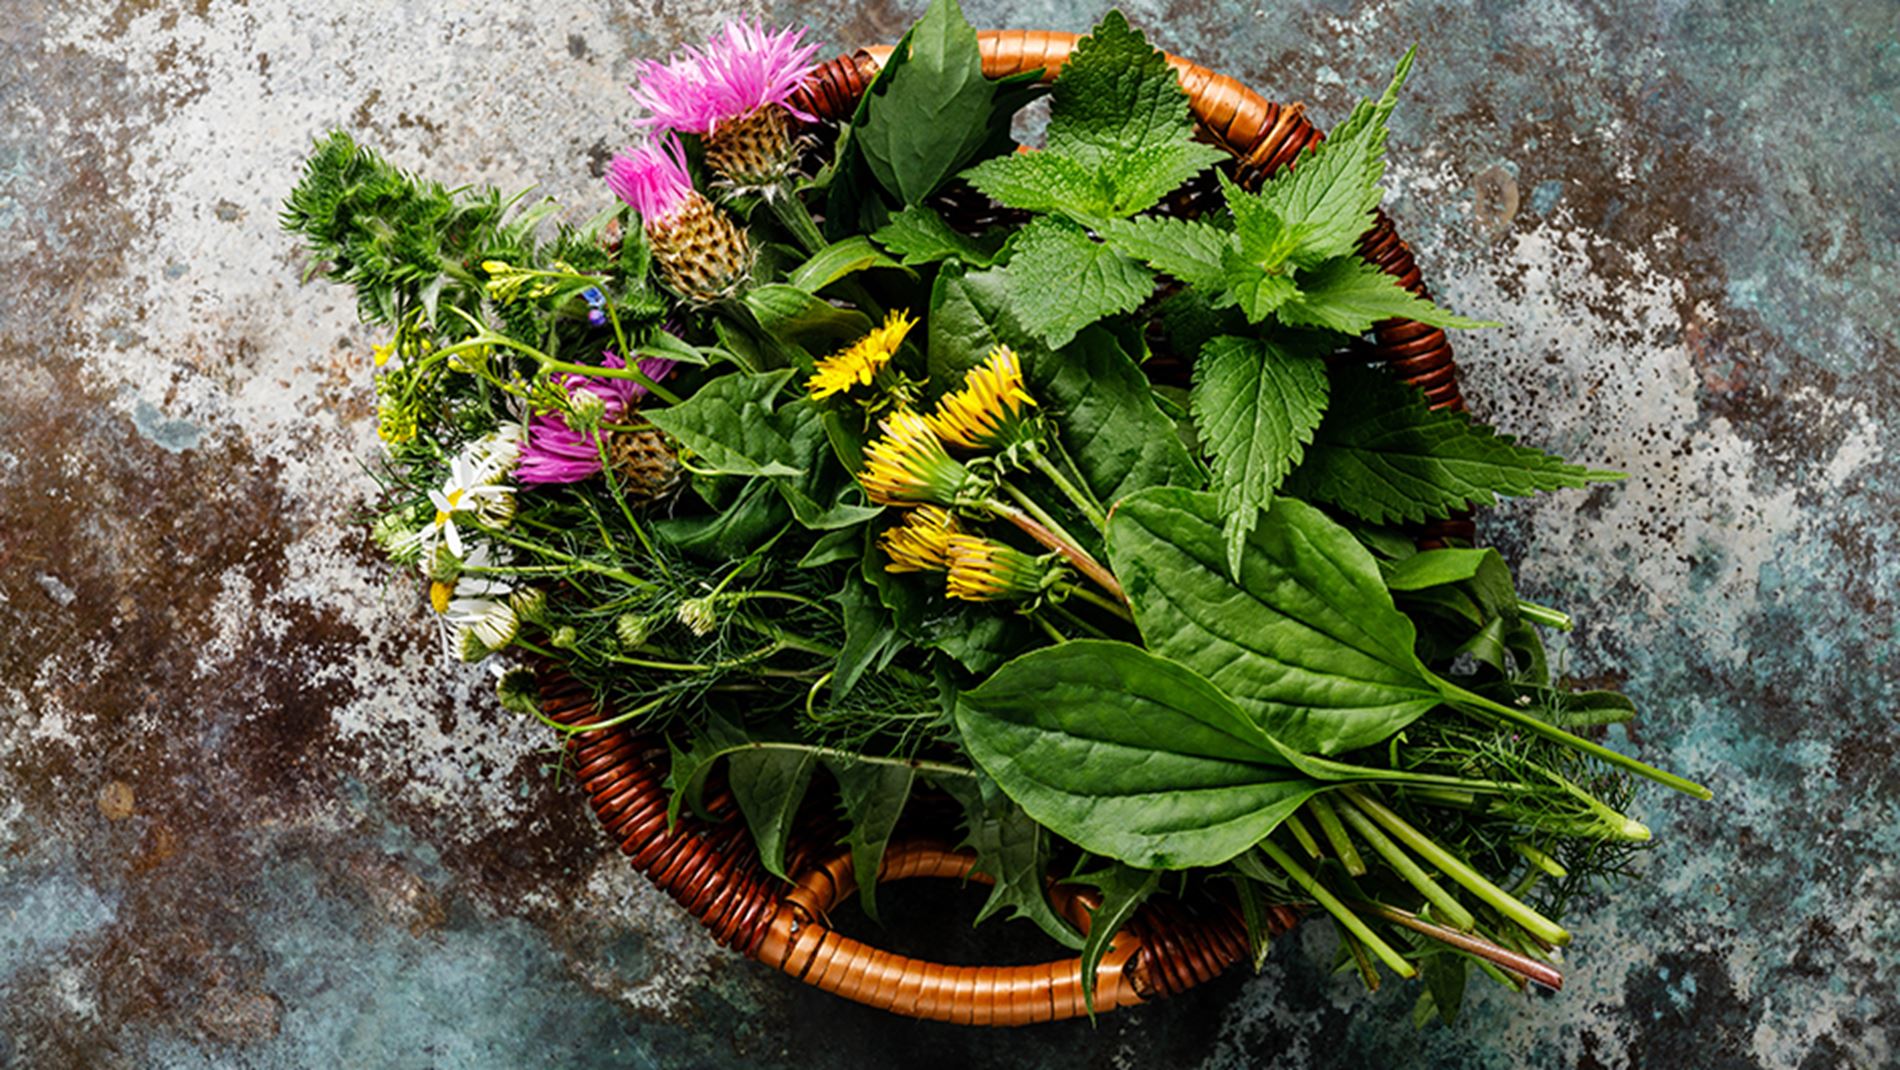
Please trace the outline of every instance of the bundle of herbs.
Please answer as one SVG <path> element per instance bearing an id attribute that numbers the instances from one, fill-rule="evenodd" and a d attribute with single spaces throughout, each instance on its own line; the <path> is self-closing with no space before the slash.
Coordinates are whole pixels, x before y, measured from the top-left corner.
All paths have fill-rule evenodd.
<path id="1" fill-rule="evenodd" d="M 393 330 L 373 356 L 382 457 L 373 538 L 427 593 L 449 655 L 499 664 L 501 705 L 539 717 L 530 663 L 583 680 L 622 723 L 670 741 L 674 807 L 695 805 L 709 773 L 727 778 L 767 870 L 784 877 L 787 837 L 808 795 L 835 794 L 857 871 L 871 874 L 908 811 L 954 806 L 993 890 L 983 915 L 1008 911 L 1083 953 L 1087 981 L 1120 924 L 1152 893 L 1235 896 L 1264 956 L 1266 906 L 1299 903 L 1337 923 L 1342 965 L 1423 978 L 1418 1014 L 1455 1015 L 1470 968 L 1508 986 L 1554 985 L 1564 904 L 1598 880 L 1618 876 L 1649 832 L 1627 812 L 1641 777 L 1705 798 L 1705 789 L 1576 734 L 1633 715 L 1621 695 L 1567 690 L 1550 672 L 1540 630 L 1570 627 L 1563 613 L 1520 600 L 1497 552 L 1458 544 L 1420 551 L 1405 527 L 1513 496 L 1619 477 L 1569 464 L 1428 401 L 1354 347 L 1380 321 L 1483 327 L 1414 295 L 1355 252 L 1380 203 L 1387 120 L 1412 62 L 1291 166 L 1246 190 L 1227 154 L 1197 139 L 1187 100 L 1164 56 L 1114 12 L 1079 43 L 1053 84 L 1042 148 L 1016 152 L 1012 120 L 1045 91 L 1036 74 L 986 81 L 975 35 L 952 0 L 938 0 L 883 65 L 847 123 L 828 128 L 795 109 L 815 49 L 797 33 L 735 23 L 702 49 L 641 71 L 642 135 L 606 175 L 620 202 L 580 226 L 558 221 L 555 205 L 419 181 L 338 132 L 318 145 L 283 214 L 312 252 L 311 272 L 355 287 L 363 319 Z M 1094 884 L 1100 904 L 1085 938 L 1049 904 L 1051 878 Z M 985 228 L 954 206 L 987 201 Z"/>

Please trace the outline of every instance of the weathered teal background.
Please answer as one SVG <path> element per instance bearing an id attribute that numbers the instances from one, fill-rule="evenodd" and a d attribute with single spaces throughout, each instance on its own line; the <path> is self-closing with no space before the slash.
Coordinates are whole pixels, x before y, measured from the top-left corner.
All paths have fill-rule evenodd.
<path id="1" fill-rule="evenodd" d="M 550 772 L 543 733 L 495 711 L 480 673 L 443 668 L 409 590 L 393 588 L 347 518 L 368 487 L 356 464 L 372 452 L 368 344 L 343 293 L 297 286 L 298 255 L 273 218 L 310 138 L 339 123 L 433 177 L 542 188 L 587 215 L 605 196 L 595 176 L 628 127 L 631 60 L 703 35 L 725 9 L 711 0 L 89 3 L 9 0 L 0 31 L 0 1066 L 35 1067 L 431 1067 L 799 1065 L 1840 1067 L 1893 1066 L 1900 1025 L 1896 561 L 1896 373 L 1900 8 L 1892 4 L 1631 3 L 1134 3 L 1129 15 L 1159 42 L 1334 121 L 1415 40 L 1422 58 L 1396 124 L 1391 208 L 1450 306 L 1511 325 L 1461 342 L 1474 407 L 1506 427 L 1633 479 L 1501 510 L 1484 530 L 1524 564 L 1530 596 L 1571 608 L 1584 623 L 1563 650 L 1571 674 L 1624 686 L 1647 710 L 1625 747 L 1715 786 L 1713 806 L 1649 793 L 1639 809 L 1659 835 L 1638 888 L 1578 915 L 1567 991 L 1531 1001 L 1487 992 L 1458 1029 L 1413 1030 L 1404 989 L 1371 995 L 1325 971 L 1332 939 L 1317 925 L 1276 947 L 1267 969 L 1137 1013 L 1007 1035 L 911 1024 L 837 1002 L 717 950 L 607 853 L 575 797 Z M 894 39 L 918 3 L 765 8 L 839 47 Z M 977 23 L 1085 30 L 1093 4 L 972 2 Z"/>

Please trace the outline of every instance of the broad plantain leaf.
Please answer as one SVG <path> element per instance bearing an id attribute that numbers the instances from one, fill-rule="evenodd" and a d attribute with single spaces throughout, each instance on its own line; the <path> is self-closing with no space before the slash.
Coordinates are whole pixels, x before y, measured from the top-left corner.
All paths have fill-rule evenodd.
<path id="1" fill-rule="evenodd" d="M 733 752 L 728 761 L 728 777 L 731 790 L 753 836 L 762 863 L 768 871 L 782 879 L 790 879 L 785 869 L 785 850 L 794 819 L 807 791 L 816 760 L 812 751 L 749 748 Z"/>
<path id="2" fill-rule="evenodd" d="M 1524 446 L 1459 412 L 1431 410 L 1418 390 L 1376 369 L 1342 364 L 1332 369 L 1335 396 L 1355 398 L 1352 406 L 1335 406 L 1321 423 L 1304 461 L 1288 478 L 1287 493 L 1329 504 L 1374 523 L 1413 522 L 1445 517 L 1458 510 L 1493 504 L 1499 495 L 1524 496 L 1537 492 L 1625 478 L 1622 473 L 1585 469 L 1531 447 Z"/>
<path id="3" fill-rule="evenodd" d="M 815 293 L 831 283 L 856 272 L 874 268 L 893 268 L 902 270 L 903 266 L 892 260 L 873 245 L 869 237 L 858 235 L 832 243 L 814 254 L 787 277 L 786 283 L 799 290 Z"/>
<path id="4" fill-rule="evenodd" d="M 1118 641 L 1078 640 L 1031 652 L 1008 663 L 980 686 L 960 695 L 955 718 L 967 752 L 1036 821 L 1087 850 L 1139 867 L 1175 869 L 1219 864 L 1250 848 L 1323 785 L 1299 772 L 1244 712 L 1204 678 L 1173 661 Z"/>
<path id="5" fill-rule="evenodd" d="M 1161 487 L 1126 498 L 1109 521 L 1108 550 L 1113 569 L 1126 588 L 1136 620 L 1149 649 L 1203 674 L 1266 731 L 1296 751 L 1332 755 L 1377 743 L 1439 702 L 1436 684 L 1413 655 L 1414 627 L 1396 608 L 1372 557 L 1348 532 L 1304 501 L 1276 498 L 1246 544 L 1238 580 L 1227 569 L 1223 511 L 1215 495 Z"/>

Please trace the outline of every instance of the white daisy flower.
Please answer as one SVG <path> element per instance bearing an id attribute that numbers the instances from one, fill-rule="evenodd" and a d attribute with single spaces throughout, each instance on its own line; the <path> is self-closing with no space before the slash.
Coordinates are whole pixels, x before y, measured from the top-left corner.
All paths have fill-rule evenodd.
<path id="1" fill-rule="evenodd" d="M 445 540 L 451 552 L 460 559 L 468 556 L 456 519 L 487 511 L 492 517 L 500 509 L 512 515 L 513 488 L 496 480 L 500 474 L 489 466 L 487 454 L 476 454 L 479 442 L 451 460 L 449 477 L 442 486 L 429 492 L 429 500 L 435 508 L 434 518 L 415 535 L 420 546 L 431 549 L 438 540 Z"/>
<path id="2" fill-rule="evenodd" d="M 463 563 L 466 570 L 451 583 L 436 580 L 430 587 L 430 603 L 445 624 L 445 643 L 451 654 L 473 662 L 512 642 L 519 630 L 519 621 L 510 599 L 515 589 L 506 580 L 480 571 L 498 566 L 487 545 L 476 545 Z"/>

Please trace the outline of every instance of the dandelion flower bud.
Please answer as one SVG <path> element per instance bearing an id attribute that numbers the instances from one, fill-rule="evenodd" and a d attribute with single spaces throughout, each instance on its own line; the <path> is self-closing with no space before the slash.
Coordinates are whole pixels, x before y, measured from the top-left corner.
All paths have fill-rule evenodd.
<path id="1" fill-rule="evenodd" d="M 1018 357 L 1008 346 L 998 345 L 992 349 L 983 363 L 967 371 L 963 387 L 941 398 L 935 410 L 925 418 L 932 430 L 946 442 L 967 449 L 1008 450 L 1040 438 L 1042 425 L 1031 410 L 1036 403 L 1026 390 Z"/>
<path id="2" fill-rule="evenodd" d="M 900 410 L 879 423 L 885 434 L 865 447 L 865 466 L 857 477 L 872 501 L 884 505 L 932 504 L 953 507 L 976 495 L 980 489 L 968 469 L 948 455 L 943 445 L 924 418 L 908 410 Z"/>
<path id="3" fill-rule="evenodd" d="M 933 505 L 920 505 L 906 513 L 903 523 L 888 529 L 879 538 L 879 544 L 889 557 L 885 570 L 895 573 L 922 571 L 944 571 L 948 566 L 949 538 L 961 531 L 952 513 Z"/>
<path id="4" fill-rule="evenodd" d="M 874 385 L 887 394 L 910 395 L 910 386 L 890 370 L 890 363 L 907 334 L 916 322 L 905 311 L 893 310 L 882 325 L 875 328 L 850 346 L 818 361 L 814 373 L 807 379 L 806 386 L 813 398 L 820 399 Z"/>
<path id="5" fill-rule="evenodd" d="M 1034 598 L 1041 594 L 1052 572 L 1046 560 L 1029 555 L 999 542 L 976 535 L 956 534 L 947 538 L 947 593 L 950 597 L 972 601 Z"/>

